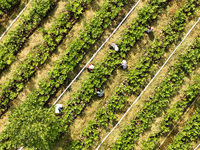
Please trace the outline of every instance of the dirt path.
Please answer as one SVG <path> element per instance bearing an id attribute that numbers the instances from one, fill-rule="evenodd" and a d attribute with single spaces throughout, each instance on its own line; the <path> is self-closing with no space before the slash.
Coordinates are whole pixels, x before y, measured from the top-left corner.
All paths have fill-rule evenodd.
<path id="1" fill-rule="evenodd" d="M 140 99 L 140 100 L 136 102 L 136 103 L 132 109 L 124 119 L 121 123 L 118 128 L 115 129 L 115 130 L 109 137 L 104 144 L 101 149 L 107 149 L 108 147 L 109 146 L 113 144 L 119 136 L 121 132 L 122 129 L 128 124 L 129 124 L 133 117 L 143 106 L 149 95 L 153 94 L 152 92 L 161 82 L 165 77 L 167 73 L 167 69 L 172 65 L 179 56 L 180 54 L 184 52 L 184 51 L 181 50 L 187 47 L 187 46 L 191 44 L 195 37 L 199 34 L 200 24 L 198 24 L 197 29 L 196 27 L 187 39 L 175 54 L 169 62 L 163 69 L 160 73 L 152 83 L 149 88 L 145 91 L 143 95 Z M 188 23 L 185 32 L 184 32 L 182 37 L 184 37 L 189 30 L 197 20 L 197 17 L 195 17 Z M 170 49 L 168 53 L 166 53 L 162 63 L 160 65 L 164 63 L 164 62 L 174 49 L 175 49 L 176 45 L 173 45 Z M 102 132 L 101 136 L 102 138 L 105 137 L 110 130 L 104 132 Z M 130 102 L 133 102 L 135 99 L 134 95 L 130 98 Z M 158 65 L 154 71 L 154 74 L 158 69 Z M 117 116 L 120 118 L 121 118 L 123 114 L 121 114 Z M 198 16 L 200 12 L 198 12 L 196 16 Z M 159 121 L 160 118 L 159 117 L 157 121 Z M 110 129 L 113 127 L 112 124 Z M 178 41 L 177 45 L 179 43 Z"/>

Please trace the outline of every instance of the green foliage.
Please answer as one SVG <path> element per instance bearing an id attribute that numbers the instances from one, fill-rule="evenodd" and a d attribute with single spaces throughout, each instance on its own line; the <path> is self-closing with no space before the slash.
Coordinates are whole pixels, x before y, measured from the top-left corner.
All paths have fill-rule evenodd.
<path id="1" fill-rule="evenodd" d="M 81 39 L 74 40 L 67 50 L 65 54 L 60 61 L 56 63 L 54 68 L 48 73 L 49 77 L 42 80 L 39 84 L 39 88 L 32 93 L 28 95 L 26 101 L 23 102 L 17 110 L 12 113 L 19 117 L 22 116 L 23 109 L 30 106 L 37 108 L 43 107 L 44 103 L 48 100 L 51 95 L 55 94 L 57 88 L 68 78 L 67 74 L 72 71 L 77 64 L 83 59 L 83 53 L 89 50 L 90 46 L 101 36 L 103 32 L 98 32 L 98 37 L 94 31 L 93 33 L 93 28 L 99 27 L 99 29 L 104 30 L 103 25 L 107 23 L 110 19 L 111 15 L 110 10 L 113 6 L 117 6 L 118 2 L 114 3 L 107 0 L 99 11 L 104 13 L 97 12 L 95 16 L 96 19 L 91 19 L 91 21 L 86 27 L 85 31 L 80 34 Z M 42 55 L 44 55 L 48 49 L 43 51 L 42 46 L 41 44 L 40 48 L 35 49 L 41 53 L 34 53 L 29 55 L 29 59 L 26 64 L 22 64 L 24 67 L 18 69 L 17 75 L 19 75 L 17 79 L 27 80 L 30 76 L 35 71 L 35 67 L 37 67 L 37 62 L 39 63 L 42 59 Z M 80 114 L 85 105 L 85 103 L 80 102 L 78 98 L 76 98 L 74 103 L 68 102 L 68 106 L 72 105 L 71 109 L 65 108 L 64 111 L 64 118 L 66 119 L 61 120 L 61 125 L 63 125 L 62 129 L 67 130 L 69 124 L 73 118 Z M 50 33 L 52 32 L 41 29 L 41 30 L 48 38 L 52 38 L 57 37 L 57 32 Z M 105 67 L 98 66 L 103 70 L 97 71 L 97 76 L 102 77 L 104 71 L 108 75 L 111 73 L 104 68 Z M 100 25 L 99 22 L 95 21 L 99 17 L 104 20 Z M 95 93 L 94 88 L 85 92 L 89 93 Z M 94 131 L 95 136 L 91 136 L 91 138 L 97 138 L 98 132 Z M 116 9 L 123 8 L 121 4 L 124 0 L 120 1 L 120 7 L 116 7 Z M 91 38 L 94 33 L 98 38 Z M 84 97 L 86 102 L 91 98 Z M 92 142 L 90 138 L 86 141 L 89 143 Z M 10 143 L 10 142 L 7 138 L 5 143 Z M 22 68 L 27 69 L 21 73 Z M 8 82 L 10 86 L 14 82 L 9 82 Z M 24 78 L 19 78 L 22 74 Z M 34 62 L 35 66 L 29 65 L 34 63 Z M 36 62 L 32 61 L 33 57 Z M 105 15 L 105 12 L 110 15 Z M 85 36 L 88 38 L 81 38 Z M 11 143 L 11 148 L 13 146 Z M 61 18 L 58 19 L 62 20 Z M 56 24 L 59 25 L 61 24 Z M 96 82 L 97 83 L 100 81 Z"/>
<path id="2" fill-rule="evenodd" d="M 119 5 L 122 10 L 122 3 L 126 3 L 123 1 L 119 1 L 115 3 L 109 3 L 105 4 L 105 8 L 100 11 L 103 11 L 94 17 L 101 18 L 106 20 L 102 23 L 98 21 L 94 21 L 99 19 L 91 19 L 91 24 L 87 26 L 85 31 L 80 33 L 81 39 L 77 39 L 73 42 L 60 62 L 58 62 L 50 73 L 48 78 L 40 82 L 39 89 L 35 90 L 21 106 L 18 110 L 14 112 L 19 118 L 24 107 L 32 106 L 37 107 L 41 107 L 49 99 L 50 95 L 54 94 L 56 90 L 67 78 L 66 74 L 74 69 L 74 68 L 80 61 L 83 57 L 83 53 L 87 51 L 94 42 L 100 37 L 103 32 L 105 24 L 110 23 L 110 17 L 113 17 L 112 13 L 110 13 L 110 8 L 114 8 L 119 9 L 119 7 L 113 7 Z M 81 86 L 84 88 L 80 90 L 73 98 L 67 102 L 67 106 L 64 110 L 64 117 L 60 121 L 63 128 L 63 132 L 67 130 L 68 126 L 77 115 L 79 115 L 84 108 L 86 104 L 90 102 L 92 98 L 95 94 L 94 87 L 101 87 L 107 80 L 115 68 L 117 68 L 121 62 L 120 57 L 125 56 L 124 53 L 128 52 L 133 44 L 142 37 L 145 27 L 138 26 L 141 22 L 145 25 L 148 24 L 142 21 L 142 18 L 137 18 L 132 24 L 129 31 L 125 34 L 123 39 L 118 41 L 120 46 L 120 53 L 112 52 L 109 56 L 104 59 L 104 63 L 95 65 L 94 73 L 90 75 L 89 80 Z M 86 145 L 80 144 L 86 147 L 90 147 L 98 137 L 98 126 L 101 125 L 105 127 L 109 119 L 115 119 L 114 115 L 109 111 L 102 110 L 97 116 L 99 116 L 100 123 L 98 123 L 91 121 L 91 126 L 86 130 L 84 134 L 86 138 L 84 141 Z M 46 43 L 49 45 L 53 44 L 48 39 L 53 40 L 58 36 L 57 32 L 53 30 L 51 35 L 49 30 L 43 32 L 47 37 Z M 137 128 L 132 127 L 129 129 L 135 129 L 129 133 L 124 135 L 125 138 L 128 134 L 132 134 L 132 138 L 134 138 L 131 143 L 131 146 L 126 145 L 131 148 L 134 144 L 132 143 L 137 139 L 139 131 Z M 121 106 L 115 108 L 110 105 L 109 110 L 119 110 L 123 108 L 123 102 L 128 101 L 125 97 L 122 101 Z M 145 59 L 145 67 L 142 71 L 150 67 L 150 59 Z M 167 1 L 163 2 L 159 2 L 160 6 L 157 11 L 162 10 Z M 149 119 L 143 119 L 142 122 L 146 123 L 143 128 L 148 128 Z M 148 70 L 138 74 L 142 75 L 147 76 Z M 165 106 L 161 102 L 155 110 L 159 110 L 159 107 Z M 134 37 L 129 41 L 126 39 L 130 37 Z M 29 77 L 29 72 L 23 76 Z M 26 64 L 25 68 L 32 67 Z M 74 146 L 78 145 L 79 142 L 75 142 Z M 119 90 L 118 93 L 123 93 L 124 91 Z M 134 126 L 135 122 L 133 120 L 132 125 Z M 59 42 L 59 39 L 54 42 L 56 43 Z M 149 113 L 148 113 L 151 117 L 155 117 Z M 6 143 L 10 144 L 9 139 Z M 155 14 L 150 17 L 154 18 Z M 106 16 L 105 12 L 109 12 Z M 169 91 L 173 89 L 169 87 Z M 131 140 L 131 136 L 127 141 Z M 158 2 L 153 5 L 158 5 Z M 147 21 L 151 18 L 146 18 Z M 65 30 L 60 31 L 65 33 Z M 125 90 L 130 92 L 130 89 Z M 168 96 L 169 93 L 164 93 Z M 93 31 L 96 29 L 97 33 Z M 166 99 L 163 103 L 168 101 Z M 136 86 L 139 87 L 140 83 Z M 34 71 L 33 67 L 31 71 Z M 131 86 L 127 86 L 128 89 Z M 164 88 L 168 90 L 168 87 Z M 39 56 L 37 59 L 40 60 Z M 122 45 L 119 43 L 122 42 Z M 51 46 L 54 47 L 54 44 Z M 111 10 L 115 11 L 114 9 Z M 153 53 L 152 51 L 149 52 Z"/>
<path id="3" fill-rule="evenodd" d="M 97 64 L 92 75 L 89 75 L 89 79 L 83 83 L 81 90 L 76 94 L 74 95 L 74 99 L 70 100 L 70 104 L 75 103 L 73 103 L 75 99 L 79 98 L 79 103 L 81 98 L 82 98 L 82 102 L 84 102 L 85 98 L 89 98 L 94 93 L 90 93 L 90 95 L 86 94 L 87 96 L 82 95 L 90 88 L 94 88 L 95 87 L 95 83 L 93 86 L 90 86 L 93 81 L 93 80 L 97 81 L 99 80 L 99 76 L 102 76 L 101 79 L 102 80 L 106 79 L 106 73 L 104 73 L 105 75 L 104 76 L 100 75 L 96 75 L 96 72 L 98 72 L 106 66 L 110 72 L 115 69 L 120 62 L 119 59 L 122 53 L 125 54 L 131 49 L 127 49 L 127 47 L 133 46 L 136 41 L 134 38 L 138 36 L 133 34 L 138 31 L 142 33 L 143 33 L 144 29 L 145 28 L 138 27 L 136 22 L 134 19 L 133 23 L 130 28 L 126 30 L 124 35 L 123 36 L 122 40 L 117 41 L 119 46 L 120 44 L 120 54 L 115 52 L 112 53 L 107 56 L 106 57 L 103 61 L 100 66 L 99 68 L 99 64 Z M 127 101 L 128 101 L 128 97 L 124 93 L 129 94 L 130 92 L 130 86 L 125 83 L 122 88 L 121 86 L 117 88 L 115 92 L 115 96 L 112 96 L 109 101 L 107 105 L 107 107 L 99 109 L 96 115 L 95 120 L 98 124 L 98 125 L 95 130 L 99 130 L 99 127 L 107 127 L 109 122 L 115 120 L 116 118 L 115 113 L 122 110 L 125 106 Z M 134 146 L 134 142 L 138 139 L 139 130 L 136 128 L 132 128 L 131 126 L 129 133 L 123 135 L 123 140 L 127 139 L 126 140 L 126 144 L 124 145 L 120 145 L 121 141 L 117 147 L 123 149 L 130 149 Z M 151 59 L 147 57 L 148 58 L 142 58 L 145 63 L 144 66 L 142 63 L 141 67 L 145 66 L 147 68 L 151 67 L 150 61 Z M 140 120 L 145 123 L 143 129 L 150 127 L 147 123 L 151 120 L 146 119 Z M 82 143 L 83 147 L 88 147 L 87 143 L 81 139 L 78 143 Z M 149 113 L 145 115 L 148 115 L 152 117 L 156 116 Z M 158 107 L 154 109 L 158 110 L 159 113 L 159 109 L 163 104 Z M 156 44 L 161 46 L 161 42 L 157 42 Z M 68 105 L 69 109 L 73 107 L 73 105 Z M 135 122 L 133 121 L 132 123 L 134 127 L 135 126 Z M 75 148 L 74 147 L 74 143 L 72 148 L 77 149 Z M 100 85 L 103 85 L 102 81 Z M 169 93 L 171 89 L 168 89 Z M 135 130 L 132 133 L 131 130 Z M 138 20 L 137 21 L 139 22 L 139 18 L 137 18 Z M 66 104 L 69 104 L 69 100 L 68 103 Z M 130 135 L 131 133 L 132 137 Z M 140 132 L 142 131 L 141 129 Z M 75 143 L 77 142 L 76 140 Z"/>
<path id="4" fill-rule="evenodd" d="M 170 71 L 169 78 L 167 78 L 161 83 L 160 88 L 157 89 L 155 96 L 150 98 L 150 101 L 146 103 L 143 110 L 139 113 L 138 113 L 136 117 L 137 123 L 131 126 L 139 126 L 140 128 L 139 133 L 143 133 L 145 130 L 149 129 L 152 121 L 156 116 L 160 114 L 162 110 L 166 105 L 169 101 L 169 98 L 174 95 L 175 91 L 179 89 L 183 82 L 183 78 L 187 75 L 193 70 L 194 70 L 199 61 L 199 38 L 197 38 L 193 45 L 181 59 L 180 59 L 178 64 L 174 66 L 174 70 Z M 174 24 L 173 22 L 164 29 L 162 36 L 157 39 L 150 49 L 148 49 L 148 55 L 141 59 L 140 63 L 136 67 L 136 69 L 130 72 L 127 78 L 128 83 L 124 85 L 125 87 L 123 91 L 128 91 L 127 95 L 128 94 L 133 94 L 133 93 L 137 94 L 137 91 L 142 87 L 147 76 L 150 72 L 154 63 L 161 59 L 161 57 L 168 48 L 169 45 L 176 41 L 184 28 L 186 19 L 186 15 L 188 18 L 188 12 L 185 13 L 185 9 L 188 9 L 188 7 L 193 7 L 189 4 L 194 4 L 199 5 L 198 1 L 188 1 L 176 14 L 174 20 L 173 18 Z M 129 145 L 126 143 L 131 143 L 133 139 L 124 138 L 120 137 L 114 146 L 114 149 L 120 149 L 121 147 L 125 147 L 129 149 Z M 152 143 L 149 148 L 156 146 L 156 143 Z M 174 39 L 169 38 L 173 33 Z M 157 139 L 152 139 L 153 142 L 157 141 Z M 179 17 L 179 15 L 183 16 L 185 17 Z M 177 28 L 181 28 L 178 31 Z"/>
<path id="5" fill-rule="evenodd" d="M 148 140 L 149 141 L 142 141 L 142 148 L 145 150 L 151 150 L 155 149 L 155 146 L 156 148 L 159 140 L 156 133 L 155 133 L 149 137 Z"/>
<path id="6" fill-rule="evenodd" d="M 9 119 L 12 123 L 9 124 L 5 127 L 7 131 L 6 133 L 1 133 L 0 143 L 1 142 L 3 141 L 2 137 L 7 138 L 9 138 L 9 141 L 6 141 L 1 144 L 0 149 L 7 148 L 5 149 L 10 149 L 13 147 L 23 146 L 36 149 L 49 149 L 52 145 L 52 141 L 53 141 L 58 138 L 59 130 L 59 120 L 54 114 L 54 110 L 49 111 L 49 109 L 43 109 L 39 108 L 37 109 L 34 107 L 30 106 L 23 109 L 23 116 L 19 117 L 18 117 L 14 112 Z M 11 141 L 12 145 L 8 146 Z"/>
<path id="7" fill-rule="evenodd" d="M 199 76 L 200 75 L 196 76 L 197 80 L 195 83 L 195 84 L 189 86 L 189 87 L 185 92 L 184 96 L 181 100 L 174 104 L 172 108 L 168 109 L 168 110 L 165 115 L 164 119 L 161 123 L 160 131 L 157 133 L 150 136 L 147 141 L 143 141 L 144 150 L 145 149 L 154 149 L 159 145 L 157 145 L 159 142 L 159 137 L 163 135 L 164 136 L 168 134 L 172 129 L 173 127 L 189 106 L 199 95 L 200 93 L 200 87 Z M 150 146 L 151 144 L 152 146 L 152 147 Z"/>

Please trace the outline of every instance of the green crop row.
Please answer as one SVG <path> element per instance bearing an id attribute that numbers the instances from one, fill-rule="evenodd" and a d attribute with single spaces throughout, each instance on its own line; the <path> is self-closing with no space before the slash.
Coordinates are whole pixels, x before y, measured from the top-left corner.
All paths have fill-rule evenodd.
<path id="1" fill-rule="evenodd" d="M 173 126 L 176 121 L 182 116 L 185 111 L 187 107 L 189 107 L 190 104 L 199 96 L 200 92 L 200 87 L 199 83 L 197 83 L 193 85 L 189 87 L 190 88 L 186 91 L 185 98 L 184 98 L 180 101 L 175 104 L 169 111 L 166 115 L 163 122 L 162 122 L 161 126 L 161 130 L 162 134 L 163 134 L 167 135 L 165 134 L 170 131 L 170 128 L 171 130 Z"/>
<path id="2" fill-rule="evenodd" d="M 22 48 L 24 44 L 27 40 L 30 35 L 32 34 L 42 21 L 44 17 L 48 14 L 48 12 L 54 8 L 55 8 L 55 4 L 54 0 L 35 0 L 30 4 L 32 4 L 31 9 L 28 13 L 27 15 L 22 15 L 19 25 L 13 30 L 9 32 L 6 38 L 4 43 L 0 45 L 0 72 L 1 72 L 12 63 L 15 61 L 17 52 Z"/>
<path id="3" fill-rule="evenodd" d="M 1 84 L 0 101 L 0 114 L 4 113 L 7 109 L 9 107 L 8 104 L 11 100 L 15 99 L 25 86 L 25 85 L 33 74 L 35 73 L 38 67 L 45 63 L 45 62 L 50 55 L 56 48 L 61 41 L 73 26 L 83 12 L 86 8 L 86 6 L 93 0 L 83 0 L 75 1 L 71 0 L 66 7 L 67 11 L 68 12 L 62 13 L 60 14 L 52 28 L 48 30 L 41 29 L 44 34 L 44 40 L 45 42 L 41 44 L 37 47 L 30 53 L 28 54 L 28 58 L 16 68 L 16 70 L 13 75 L 12 78 L 7 81 L 2 85 Z"/>
<path id="4" fill-rule="evenodd" d="M 101 8 L 95 15 L 91 20 L 89 24 L 86 25 L 86 29 L 80 33 L 80 38 L 75 39 L 71 44 L 66 51 L 66 54 L 62 58 L 49 73 L 49 77 L 41 81 L 38 89 L 37 89 L 32 93 L 28 95 L 26 100 L 17 108 L 12 113 L 9 120 L 10 122 L 3 132 L 1 133 L 0 140 L 0 145 L 4 145 L 1 143 L 5 143 L 4 148 L 9 144 L 13 146 L 11 141 L 25 141 L 30 134 L 31 130 L 29 133 L 25 128 L 20 128 L 29 124 L 30 126 L 34 125 L 35 120 L 34 112 L 41 108 L 44 104 L 56 91 L 64 82 L 68 77 L 67 74 L 73 70 L 84 57 L 84 53 L 88 51 L 92 44 L 102 35 L 104 30 L 110 26 L 112 22 L 120 12 L 125 4 L 127 4 L 127 0 L 107 0 L 102 4 Z M 44 132 L 45 135 L 56 137 L 52 133 L 48 133 Z M 30 111 L 34 116 L 29 117 L 25 116 L 27 113 L 30 114 Z M 22 134 L 23 131 L 23 136 L 17 139 L 17 135 Z M 51 128 L 47 124 L 45 128 Z M 32 143 L 35 143 L 35 139 L 33 139 Z M 23 146 L 26 142 L 21 142 Z M 13 133 L 8 133 L 10 131 Z M 29 134 L 24 134 L 28 132 Z M 56 128 L 51 127 L 54 129 Z"/>
<path id="5" fill-rule="evenodd" d="M 134 147 L 134 141 L 138 140 L 140 134 L 144 133 L 145 130 L 150 129 L 152 123 L 155 117 L 159 115 L 167 105 L 170 101 L 170 98 L 174 96 L 175 94 L 180 88 L 184 80 L 184 77 L 190 74 L 195 68 L 200 61 L 200 37 L 197 37 L 194 43 L 188 50 L 179 60 L 168 72 L 168 76 L 164 79 L 156 90 L 154 95 L 150 96 L 150 100 L 144 104 L 144 108 L 138 113 L 136 115 L 132 121 L 131 120 L 131 125 L 125 127 L 120 136 L 113 147 L 113 149 L 122 149 Z"/>
<path id="6" fill-rule="evenodd" d="M 116 118 L 115 113 L 116 113 L 122 110 L 125 106 L 128 100 L 128 95 L 130 94 L 129 90 L 130 88 L 125 84 L 124 87 L 118 87 L 115 92 L 115 93 L 110 99 L 108 105 L 107 103 L 107 108 L 101 109 L 97 111 L 96 117 L 94 120 L 90 120 L 88 127 L 84 128 L 84 132 L 80 135 L 81 139 L 82 140 L 77 140 L 72 143 L 72 149 L 80 149 L 83 147 L 87 147 L 92 145 L 99 137 L 99 128 L 102 127 L 106 128 L 107 127 L 109 122 L 115 120 Z M 94 78 L 90 77 L 89 80 L 84 83 L 85 86 L 81 88 L 82 91 L 78 94 L 80 95 L 73 99 L 75 100 L 71 100 L 71 104 L 67 107 L 74 108 L 78 112 L 81 112 L 82 108 L 83 107 L 78 107 L 76 103 L 80 103 L 80 100 L 77 100 L 77 98 L 87 100 L 87 99 L 91 98 L 91 96 L 88 98 L 88 95 L 87 97 L 83 94 L 83 90 L 85 92 L 86 90 L 86 94 L 90 95 L 87 91 L 92 91 L 91 89 L 98 85 L 99 83 L 94 82 L 99 75 L 95 75 L 95 77 Z M 174 43 L 184 29 L 185 23 L 183 24 L 189 16 L 185 17 L 184 20 L 179 17 L 181 13 L 185 11 L 185 9 L 180 9 L 173 19 L 171 20 L 175 20 L 176 23 L 171 23 L 174 24 L 170 26 L 168 25 L 166 29 L 171 30 L 169 29 L 173 29 L 176 27 L 181 27 L 182 30 L 176 31 L 177 30 L 172 30 L 174 35 L 176 35 L 177 38 L 172 41 L 170 42 L 172 43 L 165 44 L 165 51 L 168 49 L 169 45 L 170 44 Z M 164 41 L 168 41 L 168 34 L 163 34 L 162 38 L 158 38 L 161 42 L 160 41 L 160 45 L 164 45 Z M 157 40 L 150 49 L 153 49 L 158 40 Z M 108 78 L 106 77 L 102 78 L 104 79 L 100 78 L 99 81 L 106 80 L 103 78 Z M 130 29 L 125 32 L 130 33 L 132 33 Z M 127 39 L 131 38 L 126 35 L 123 36 L 127 38 L 125 39 Z M 185 5 L 181 8 L 188 8 Z M 130 46 L 128 45 L 127 44 L 128 42 L 126 41 L 126 46 Z M 95 94 L 94 90 L 92 94 L 94 95 L 96 95 Z M 131 40 L 129 44 L 133 44 Z M 124 47 L 120 46 L 120 50 Z M 163 48 L 164 46 L 160 46 L 160 48 Z M 102 71 L 103 74 L 105 71 L 104 69 L 104 72 Z M 90 76 L 94 76 L 93 74 Z M 82 102 L 81 104 L 84 106 Z M 177 20 L 180 19 L 181 21 Z M 121 45 L 123 45 L 122 42 Z"/>
<path id="7" fill-rule="evenodd" d="M 183 126 L 183 131 L 181 132 L 177 135 L 176 136 L 172 143 L 167 149 L 168 150 L 187 150 L 192 148 L 193 142 L 199 139 L 200 135 L 200 108 L 199 106 L 195 113 L 190 119 L 184 127 Z"/>
<path id="8" fill-rule="evenodd" d="M 183 114 L 192 102 L 195 101 L 200 94 L 200 84 L 199 82 L 195 82 L 195 84 L 189 86 L 188 90 L 186 90 L 184 96 L 181 100 L 174 104 L 172 108 L 168 109 L 167 113 L 166 113 L 164 118 L 162 122 L 161 123 L 160 131 L 156 133 L 150 135 L 147 141 L 143 141 L 142 143 L 143 147 L 144 150 L 147 150 L 156 149 L 160 142 L 159 141 L 159 137 L 164 136 L 166 136 L 172 129 L 174 125 L 179 119 Z"/>

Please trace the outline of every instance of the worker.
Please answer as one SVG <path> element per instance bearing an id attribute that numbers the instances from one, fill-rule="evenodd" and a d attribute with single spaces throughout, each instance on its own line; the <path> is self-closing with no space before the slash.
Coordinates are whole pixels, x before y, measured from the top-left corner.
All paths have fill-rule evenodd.
<path id="1" fill-rule="evenodd" d="M 146 32 L 148 33 L 148 34 L 153 32 L 153 27 L 152 27 L 148 25 Z"/>
<path id="2" fill-rule="evenodd" d="M 98 96 L 99 97 L 103 97 L 104 95 L 104 93 L 102 89 L 95 88 L 96 92 Z"/>
<path id="3" fill-rule="evenodd" d="M 127 64 L 126 60 L 123 60 L 121 65 L 123 69 L 126 69 L 128 67 Z"/>
<path id="4" fill-rule="evenodd" d="M 86 67 L 89 72 L 91 72 L 94 68 L 94 64 L 90 64 L 92 65 L 87 65 L 87 67 Z"/>
<path id="5" fill-rule="evenodd" d="M 55 107 L 55 113 L 57 114 L 61 114 L 61 109 L 63 108 L 62 104 L 56 104 Z"/>
<path id="6" fill-rule="evenodd" d="M 109 46 L 110 49 L 114 49 L 116 51 L 120 50 L 119 49 L 119 48 L 115 43 L 111 43 Z"/>

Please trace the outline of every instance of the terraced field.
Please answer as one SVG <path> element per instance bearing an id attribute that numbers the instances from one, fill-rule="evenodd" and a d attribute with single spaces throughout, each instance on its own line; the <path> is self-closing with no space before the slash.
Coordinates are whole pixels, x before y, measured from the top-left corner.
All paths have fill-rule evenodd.
<path id="1" fill-rule="evenodd" d="M 200 70 L 199 66 L 200 58 L 200 0 L 93 0 L 34 0 L 29 4 L 28 8 L 13 25 L 1 41 L 0 50 L 0 149 L 30 149 L 75 150 L 90 149 L 153 150 L 157 149 L 182 150 L 195 149 L 200 142 L 200 103 L 199 99 L 200 81 Z M 60 115 L 55 115 L 55 104 L 63 104 Z M 109 49 L 109 44 L 114 42 L 118 45 L 119 51 Z M 101 88 L 104 92 L 104 97 L 98 97 L 95 88 Z M 120 66 L 123 59 L 127 60 L 128 68 L 123 70 Z M 93 72 L 88 72 L 86 68 L 87 64 L 94 64 Z M 153 32 L 148 34 L 146 32 L 148 25 L 153 26 Z"/>

